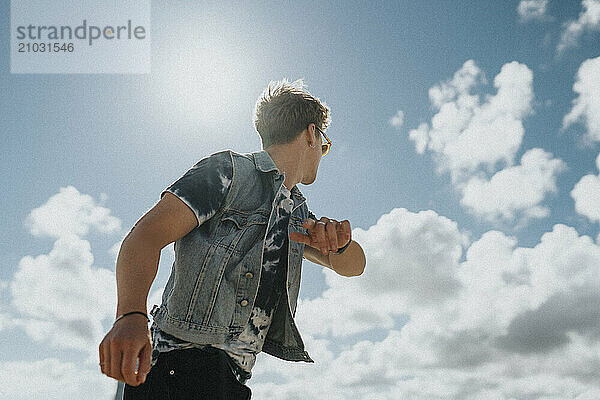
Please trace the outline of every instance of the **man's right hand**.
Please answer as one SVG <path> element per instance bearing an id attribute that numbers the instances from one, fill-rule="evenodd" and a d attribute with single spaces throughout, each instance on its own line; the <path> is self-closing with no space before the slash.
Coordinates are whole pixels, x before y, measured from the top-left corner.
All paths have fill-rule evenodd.
<path id="1" fill-rule="evenodd" d="M 147 320 L 144 316 L 137 314 L 133 314 L 125 317 L 116 322 L 99 345 L 99 355 L 101 370 L 103 374 L 126 383 L 131 386 L 137 386 L 144 382 L 150 369 L 152 347 L 149 329 Z M 136 361 L 139 358 L 138 370 L 136 374 Z"/>

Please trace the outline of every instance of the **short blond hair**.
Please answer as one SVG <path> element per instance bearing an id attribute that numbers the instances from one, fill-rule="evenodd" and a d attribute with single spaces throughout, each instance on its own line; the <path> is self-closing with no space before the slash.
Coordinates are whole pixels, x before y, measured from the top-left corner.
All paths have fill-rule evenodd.
<path id="1" fill-rule="evenodd" d="M 280 81 L 271 81 L 257 101 L 254 110 L 254 124 L 257 132 L 261 138 L 263 149 L 275 144 L 285 144 L 293 140 L 312 122 L 324 131 L 330 124 L 330 111 L 326 104 L 304 89 L 305 85 L 302 79 L 291 82 L 284 78 Z"/>

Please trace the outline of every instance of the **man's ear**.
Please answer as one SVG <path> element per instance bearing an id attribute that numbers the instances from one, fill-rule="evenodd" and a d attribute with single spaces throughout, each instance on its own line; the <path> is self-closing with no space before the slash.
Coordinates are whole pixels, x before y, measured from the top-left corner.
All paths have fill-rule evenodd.
<path id="1" fill-rule="evenodd" d="M 314 134 L 315 131 L 316 133 L 316 129 L 314 128 L 314 124 L 310 123 L 304 132 L 308 147 L 314 147 L 316 144 L 316 140 Z M 313 129 L 313 133 L 311 135 L 311 125 L 313 126 L 312 131 Z"/>

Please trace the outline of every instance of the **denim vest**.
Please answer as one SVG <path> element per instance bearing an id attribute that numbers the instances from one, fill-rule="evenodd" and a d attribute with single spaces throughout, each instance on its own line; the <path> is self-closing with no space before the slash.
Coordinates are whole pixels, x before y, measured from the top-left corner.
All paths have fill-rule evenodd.
<path id="1" fill-rule="evenodd" d="M 233 168 L 233 175 L 228 193 L 223 204 L 213 217 L 195 228 L 174 243 L 175 257 L 170 276 L 164 290 L 160 307 L 154 304 L 151 314 L 160 329 L 183 340 L 201 344 L 220 344 L 237 337 L 247 325 L 257 293 L 262 267 L 263 246 L 266 234 L 274 221 L 274 198 L 284 180 L 285 174 L 280 173 L 267 151 L 242 154 L 226 150 L 212 155 Z M 266 353 L 285 360 L 314 362 L 304 349 L 304 345 L 294 321 L 300 282 L 304 244 L 289 240 L 286 280 L 286 288 L 277 307 L 262 350 Z M 308 233 L 301 223 L 309 214 L 306 199 L 295 185 L 291 191 L 294 204 L 290 218 L 289 232 Z"/>

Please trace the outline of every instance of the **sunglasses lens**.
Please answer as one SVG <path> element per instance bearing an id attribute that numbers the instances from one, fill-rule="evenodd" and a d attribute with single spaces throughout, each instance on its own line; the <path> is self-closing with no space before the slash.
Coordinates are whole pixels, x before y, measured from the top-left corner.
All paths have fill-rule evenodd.
<path id="1" fill-rule="evenodd" d="M 325 141 L 326 139 L 327 143 L 322 143 L 322 156 L 325 156 L 328 152 L 330 148 L 331 144 L 331 143 L 322 130 L 318 128 L 316 128 L 322 136 L 322 140 Z"/>

